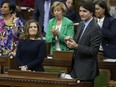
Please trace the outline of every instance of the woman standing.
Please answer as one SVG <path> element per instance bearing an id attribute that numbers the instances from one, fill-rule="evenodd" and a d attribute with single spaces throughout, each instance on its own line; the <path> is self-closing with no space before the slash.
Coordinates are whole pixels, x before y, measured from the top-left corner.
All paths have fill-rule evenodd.
<path id="1" fill-rule="evenodd" d="M 99 0 L 101 1 L 96 1 L 95 3 L 95 7 L 96 11 L 95 9 L 95 15 L 97 19 L 97 21 L 99 25 L 101 28 L 103 36 L 102 47 L 104 49 L 100 49 L 103 50 L 104 56 L 105 57 L 113 59 L 116 59 L 116 19 L 112 17 L 111 16 L 108 9 L 106 4 L 105 1 L 103 1 Z"/>
<path id="2" fill-rule="evenodd" d="M 51 44 L 50 53 L 52 56 L 54 50 L 55 51 L 67 51 L 71 50 L 66 46 L 64 39 L 66 36 L 69 36 L 73 38 L 74 34 L 74 29 L 73 22 L 69 19 L 63 16 L 65 15 L 67 10 L 65 5 L 64 4 L 64 3 L 56 1 L 57 2 L 54 2 L 52 6 L 51 11 L 54 16 L 54 19 L 53 17 L 50 21 L 49 19 L 48 27 L 46 35 L 46 42 Z"/>
<path id="3" fill-rule="evenodd" d="M 41 30 L 39 25 L 35 20 L 32 20 L 28 21 L 25 25 L 25 32 L 21 34 L 21 40 L 20 40 L 17 48 L 16 57 L 16 61 L 19 66 L 20 69 L 21 67 L 21 70 L 26 71 L 26 70 L 37 71 L 44 71 L 42 64 L 43 61 L 46 55 L 46 45 L 45 40 L 42 40 L 41 33 L 40 34 Z"/>
<path id="4" fill-rule="evenodd" d="M 14 21 L 14 19 L 12 15 L 12 14 L 15 10 L 16 7 L 15 4 L 11 3 L 10 1 L 4 0 L 1 4 L 1 12 L 3 17 L 4 18 L 0 19 L 0 52 L 2 56 L 10 56 L 10 55 L 15 53 L 16 48 L 19 38 L 18 38 L 21 32 L 23 32 L 23 25 L 20 21 L 19 23 L 20 20 L 18 20 Z"/>

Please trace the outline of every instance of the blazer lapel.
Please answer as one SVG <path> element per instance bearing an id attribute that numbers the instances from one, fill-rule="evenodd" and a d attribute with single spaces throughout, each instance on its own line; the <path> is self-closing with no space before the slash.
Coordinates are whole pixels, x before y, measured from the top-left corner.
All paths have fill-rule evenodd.
<path id="1" fill-rule="evenodd" d="M 88 32 L 89 34 L 89 32 L 92 27 L 91 27 L 94 22 L 94 19 L 92 19 L 92 20 L 88 25 L 85 30 L 81 38 L 81 40 L 80 38 L 78 42 L 82 41 L 84 38 L 84 36 L 85 38 Z"/>
<path id="2" fill-rule="evenodd" d="M 63 18 L 62 21 L 63 19 L 61 29 L 60 31 L 62 35 L 63 31 L 64 33 L 66 28 L 65 29 L 66 25 L 65 21 L 66 22 L 64 19 L 64 16 Z"/>
<path id="3" fill-rule="evenodd" d="M 83 22 L 81 22 L 78 27 L 77 30 L 75 37 L 76 42 L 78 42 L 77 39 L 79 37 L 79 33 L 80 31 L 83 26 Z"/>
<path id="4" fill-rule="evenodd" d="M 103 24 L 102 28 L 105 28 L 103 27 L 108 28 L 109 24 L 109 19 L 107 18 L 105 18 Z"/>
<path id="5" fill-rule="evenodd" d="M 83 26 L 83 22 L 81 22 L 78 27 L 77 30 L 75 37 L 75 41 L 79 42 L 77 40 L 77 39 L 79 35 L 80 30 Z"/>

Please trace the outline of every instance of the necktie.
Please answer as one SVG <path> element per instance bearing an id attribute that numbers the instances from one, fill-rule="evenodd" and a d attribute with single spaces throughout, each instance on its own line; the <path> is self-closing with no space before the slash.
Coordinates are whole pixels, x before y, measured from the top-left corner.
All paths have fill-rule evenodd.
<path id="1" fill-rule="evenodd" d="M 79 40 L 81 36 L 85 26 L 85 24 L 83 24 L 80 30 L 79 34 L 77 38 L 77 42 Z"/>

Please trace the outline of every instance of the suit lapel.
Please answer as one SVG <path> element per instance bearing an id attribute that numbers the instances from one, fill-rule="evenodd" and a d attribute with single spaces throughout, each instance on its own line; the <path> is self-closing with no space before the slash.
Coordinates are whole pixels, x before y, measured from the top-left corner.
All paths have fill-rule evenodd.
<path id="1" fill-rule="evenodd" d="M 65 21 L 66 23 L 64 16 L 63 18 L 62 21 L 63 19 L 61 29 L 60 31 L 62 35 L 63 32 L 65 32 L 66 27 L 65 29 L 66 24 Z"/>
<path id="2" fill-rule="evenodd" d="M 103 24 L 102 28 L 105 28 L 103 27 L 108 28 L 109 24 L 109 19 L 107 18 L 105 18 Z"/>
<path id="3" fill-rule="evenodd" d="M 93 26 L 94 20 L 93 18 L 92 20 L 88 25 L 85 30 L 81 38 L 82 39 L 79 39 L 78 43 L 79 42 L 83 41 L 83 40 L 86 36 L 88 32 L 89 34 L 89 32 L 92 27 L 91 28 L 92 24 Z"/>
<path id="4" fill-rule="evenodd" d="M 80 29 L 82 28 L 83 24 L 83 22 L 81 22 L 78 27 L 77 30 L 75 37 L 75 40 L 76 42 L 79 35 Z"/>

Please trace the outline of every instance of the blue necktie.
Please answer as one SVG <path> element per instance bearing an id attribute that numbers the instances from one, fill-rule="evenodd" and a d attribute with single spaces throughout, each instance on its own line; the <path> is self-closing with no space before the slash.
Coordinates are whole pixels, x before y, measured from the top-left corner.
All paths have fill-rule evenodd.
<path id="1" fill-rule="evenodd" d="M 79 40 L 84 29 L 85 25 L 86 24 L 83 24 L 79 32 L 79 34 L 77 38 L 77 42 Z"/>

